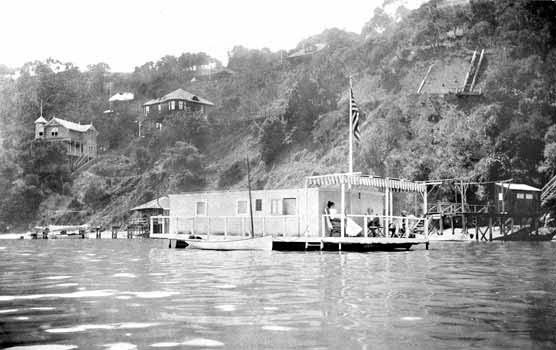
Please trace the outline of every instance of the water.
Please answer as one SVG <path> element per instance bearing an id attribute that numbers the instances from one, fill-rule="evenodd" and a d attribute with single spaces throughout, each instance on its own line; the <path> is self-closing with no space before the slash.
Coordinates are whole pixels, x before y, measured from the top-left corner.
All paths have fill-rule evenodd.
<path id="1" fill-rule="evenodd" d="M 0 241 L 0 348 L 20 346 L 37 346 L 30 349 L 199 349 L 203 348 L 250 349 L 286 349 L 291 348 L 336 349 L 497 349 L 556 348 L 556 266 L 554 262 L 556 243 L 437 243 L 427 252 L 420 246 L 409 252 L 338 253 L 270 252 L 223 252 L 171 250 L 161 241 L 137 240 L 70 240 L 40 241 Z"/>

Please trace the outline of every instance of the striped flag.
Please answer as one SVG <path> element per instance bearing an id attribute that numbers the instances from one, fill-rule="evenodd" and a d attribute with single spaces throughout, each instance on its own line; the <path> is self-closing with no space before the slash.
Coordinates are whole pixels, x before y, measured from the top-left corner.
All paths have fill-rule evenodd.
<path id="1" fill-rule="evenodd" d="M 359 116 L 359 109 L 355 101 L 353 93 L 353 90 L 350 91 L 351 99 L 351 110 L 352 126 L 353 130 L 352 130 L 354 138 L 355 138 L 356 142 L 360 143 L 360 139 Z"/>

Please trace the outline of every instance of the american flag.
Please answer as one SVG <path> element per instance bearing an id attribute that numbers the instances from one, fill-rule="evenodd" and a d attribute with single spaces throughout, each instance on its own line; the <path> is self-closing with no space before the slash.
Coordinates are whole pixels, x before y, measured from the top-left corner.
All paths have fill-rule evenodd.
<path id="1" fill-rule="evenodd" d="M 350 91 L 351 99 L 351 110 L 352 126 L 353 130 L 352 130 L 354 138 L 358 143 L 360 142 L 360 138 L 359 117 L 359 109 L 355 101 L 353 93 L 353 90 Z"/>

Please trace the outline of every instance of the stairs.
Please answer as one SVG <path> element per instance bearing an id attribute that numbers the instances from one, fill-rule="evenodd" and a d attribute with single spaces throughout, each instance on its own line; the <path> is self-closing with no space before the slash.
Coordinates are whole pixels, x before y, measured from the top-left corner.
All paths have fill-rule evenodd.
<path id="1" fill-rule="evenodd" d="M 86 155 L 83 155 L 79 157 L 73 162 L 72 161 L 71 169 L 72 167 L 72 172 L 76 172 L 83 168 L 93 160 L 95 158 L 92 158 Z"/>
<path id="2" fill-rule="evenodd" d="M 477 50 L 474 51 L 471 61 L 470 66 L 465 78 L 463 88 L 459 93 L 464 95 L 467 94 L 477 94 L 472 92 L 475 86 L 480 69 L 484 56 L 484 49 L 482 49 L 479 56 Z"/>
<path id="3" fill-rule="evenodd" d="M 542 188 L 541 197 L 541 201 L 544 201 L 551 196 L 556 194 L 556 176 L 555 176 Z"/>

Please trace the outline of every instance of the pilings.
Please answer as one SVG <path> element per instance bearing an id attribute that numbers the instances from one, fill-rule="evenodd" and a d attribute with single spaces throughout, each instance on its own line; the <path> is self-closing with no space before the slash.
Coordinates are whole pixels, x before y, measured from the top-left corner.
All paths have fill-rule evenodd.
<path id="1" fill-rule="evenodd" d="M 456 232 L 460 229 L 461 235 L 477 242 L 486 241 L 490 242 L 496 240 L 527 240 L 533 236 L 538 234 L 538 215 L 533 214 L 517 215 L 504 214 L 470 213 L 460 213 L 438 214 L 434 214 L 433 220 L 439 220 L 438 224 L 439 230 L 438 234 L 443 235 L 445 229 L 449 230 L 453 236 Z M 519 239 L 515 237 L 519 234 Z"/>

